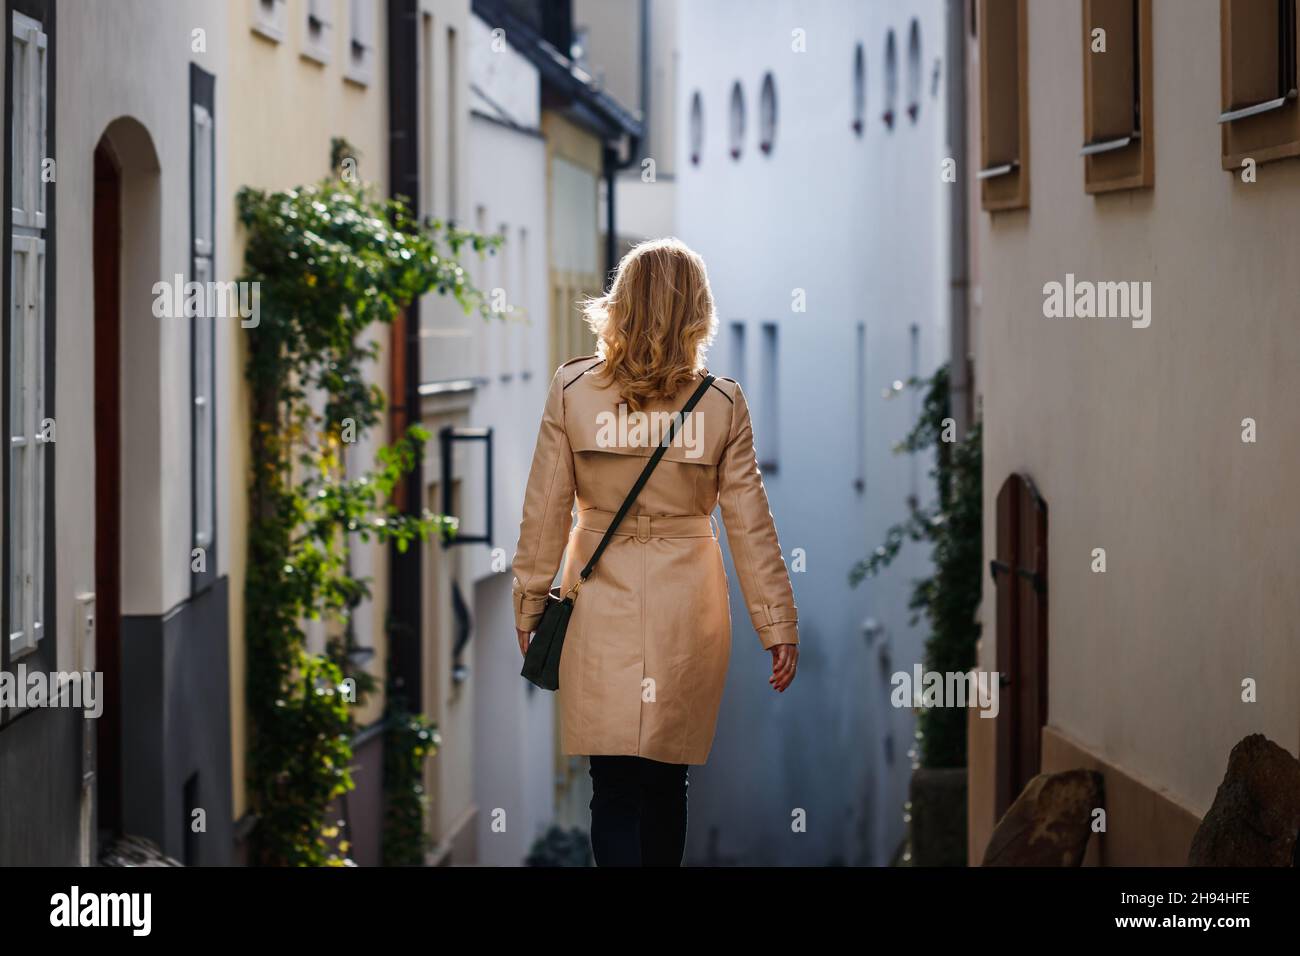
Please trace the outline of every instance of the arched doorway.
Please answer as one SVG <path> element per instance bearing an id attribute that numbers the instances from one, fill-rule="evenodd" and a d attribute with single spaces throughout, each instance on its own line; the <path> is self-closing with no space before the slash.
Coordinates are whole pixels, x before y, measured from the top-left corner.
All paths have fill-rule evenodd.
<path id="1" fill-rule="evenodd" d="M 145 370 L 157 368 L 157 329 L 150 336 L 139 317 L 142 304 L 147 317 L 149 300 L 140 296 L 141 285 L 147 294 L 159 273 L 159 165 L 151 138 L 140 122 L 125 116 L 108 125 L 93 154 L 92 250 L 93 268 L 95 503 L 95 666 L 103 675 L 103 710 L 96 729 L 98 824 L 100 843 L 131 828 L 124 784 L 130 760 L 141 759 L 123 746 L 123 664 L 122 631 L 123 595 L 161 559 L 141 543 L 148 541 L 149 522 L 138 513 L 142 502 L 157 501 L 148 476 L 156 470 L 158 434 L 140 414 L 152 390 L 155 410 L 158 403 L 156 378 Z"/>
<path id="2" fill-rule="evenodd" d="M 1004 481 L 996 500 L 996 557 L 990 564 L 996 588 L 996 657 L 1001 703 L 997 719 L 995 817 L 999 819 L 1041 767 L 1041 732 L 1048 719 L 1047 602 L 1048 598 L 1047 505 L 1030 478 L 1022 474 L 1012 474 Z"/>

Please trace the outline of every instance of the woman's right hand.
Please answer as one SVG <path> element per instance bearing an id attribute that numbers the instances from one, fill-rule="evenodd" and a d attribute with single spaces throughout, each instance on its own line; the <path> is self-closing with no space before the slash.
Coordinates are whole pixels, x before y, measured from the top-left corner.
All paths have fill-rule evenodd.
<path id="1" fill-rule="evenodd" d="M 770 648 L 772 656 L 772 674 L 768 681 L 777 692 L 784 692 L 796 675 L 798 656 L 798 644 L 779 644 Z"/>
<path id="2" fill-rule="evenodd" d="M 531 632 L 523 630 L 517 629 L 517 638 L 522 655 L 526 657 L 530 641 L 530 636 Z"/>

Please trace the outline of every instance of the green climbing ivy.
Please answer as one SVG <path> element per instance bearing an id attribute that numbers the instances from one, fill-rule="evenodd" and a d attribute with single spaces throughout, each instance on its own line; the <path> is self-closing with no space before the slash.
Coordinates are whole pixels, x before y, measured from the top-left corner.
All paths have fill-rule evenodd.
<path id="1" fill-rule="evenodd" d="M 912 455 L 934 447 L 936 464 L 930 473 L 937 487 L 937 502 L 925 507 L 911 501 L 907 518 L 888 529 L 884 541 L 849 573 L 852 586 L 890 566 L 906 541 L 930 543 L 933 572 L 928 577 L 915 581 L 909 603 L 914 625 L 925 615 L 931 630 L 925 645 L 925 670 L 959 674 L 975 666 L 979 627 L 975 616 L 981 598 L 982 526 L 982 425 L 976 422 L 962 442 L 943 441 L 945 429 L 951 419 L 948 368 L 943 366 L 929 379 L 911 379 L 908 387 L 926 389 L 921 415 L 911 432 L 894 450 Z M 925 708 L 918 713 L 921 764 L 928 768 L 966 766 L 966 714 L 961 708 Z"/>
<path id="2" fill-rule="evenodd" d="M 423 864 L 427 843 L 424 827 L 424 818 L 428 803 L 423 780 L 425 758 L 437 752 L 441 739 L 436 726 L 421 715 L 408 712 L 401 697 L 394 695 L 389 712 L 385 734 L 384 775 L 384 803 L 382 861 L 385 866 L 411 866 Z"/>
<path id="3" fill-rule="evenodd" d="M 365 380 L 365 366 L 379 357 L 379 346 L 363 334 L 376 323 L 390 324 L 404 307 L 430 290 L 455 297 L 467 313 L 489 311 L 457 259 L 463 251 L 493 251 L 499 242 L 438 221 L 415 223 L 403 201 L 374 198 L 366 185 L 350 175 L 286 191 L 239 190 L 237 218 L 246 232 L 244 282 L 256 283 L 259 322 L 248 330 L 245 374 L 251 387 L 250 520 L 245 600 L 249 724 L 248 795 L 257 823 L 252 836 L 252 860 L 264 865 L 348 865 L 348 846 L 327 819 L 330 803 L 352 787 L 350 740 L 355 728 L 346 689 L 370 690 L 374 683 L 348 663 L 348 640 L 332 640 L 323 655 L 307 649 L 302 621 L 323 616 L 347 628 L 352 613 L 370 595 L 370 581 L 352 575 L 348 559 L 350 538 L 395 544 L 399 550 L 454 525 L 454 520 L 429 513 L 405 514 L 391 503 L 400 479 L 417 467 L 427 432 L 415 425 L 380 452 L 367 473 L 348 475 L 348 449 L 383 418 L 383 390 Z"/>

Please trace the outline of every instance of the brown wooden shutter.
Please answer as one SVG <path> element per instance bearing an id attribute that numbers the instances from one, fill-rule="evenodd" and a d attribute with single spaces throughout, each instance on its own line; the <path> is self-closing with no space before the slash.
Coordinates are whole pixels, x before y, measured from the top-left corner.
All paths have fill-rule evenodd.
<path id="1" fill-rule="evenodd" d="M 1000 818 L 1031 778 L 1039 772 L 1041 764 L 1041 730 L 1047 719 L 1047 507 L 1030 479 L 1015 473 L 1007 478 L 998 494 L 996 556 L 989 566 L 996 586 L 996 664 L 1001 680 L 996 740 L 995 811 Z"/>
<path id="2" fill-rule="evenodd" d="M 1082 38 L 1084 110 L 1084 167 L 1086 192 L 1093 193 L 1150 186 L 1154 180 L 1152 61 L 1151 0 L 1084 0 Z M 1094 29 L 1105 30 L 1106 52 L 1092 52 Z"/>

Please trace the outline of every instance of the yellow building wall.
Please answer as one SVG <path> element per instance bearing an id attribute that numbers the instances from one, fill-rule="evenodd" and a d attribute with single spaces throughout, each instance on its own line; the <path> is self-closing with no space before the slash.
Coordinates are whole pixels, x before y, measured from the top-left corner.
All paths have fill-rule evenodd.
<path id="1" fill-rule="evenodd" d="M 548 237 L 550 350 L 549 365 L 551 370 L 569 359 L 595 351 L 595 338 L 584 321 L 577 305 L 583 298 L 600 294 L 603 288 L 603 250 L 601 246 L 598 195 L 602 166 L 602 145 L 598 138 L 557 113 L 545 111 L 542 117 L 542 130 L 547 142 L 548 221 L 551 225 Z M 592 181 L 589 204 L 574 176 L 574 168 L 590 176 Z"/>
<path id="2" fill-rule="evenodd" d="M 287 3 L 284 38 L 276 43 L 253 30 L 253 3 L 228 3 L 230 62 L 216 93 L 220 133 L 227 143 L 222 215 L 236 218 L 235 193 L 244 184 L 277 190 L 319 180 L 329 174 L 331 138 L 343 137 L 356 149 L 359 175 L 382 197 L 388 196 L 387 99 L 385 3 L 374 2 L 370 34 L 375 43 L 369 84 L 362 85 L 344 77 L 349 60 L 350 26 L 348 0 L 330 0 L 332 19 L 329 63 L 322 64 L 303 56 L 306 34 L 306 2 Z M 219 334 L 231 335 L 235 361 L 228 381 L 221 383 L 237 409 L 233 417 L 231 452 L 224 474 L 232 489 L 230 548 L 230 670 L 231 680 L 233 812 L 236 820 L 248 810 L 245 785 L 247 736 L 244 613 L 248 510 L 249 395 L 243 375 L 247 353 L 245 336 L 257 333 L 232 323 L 219 327 Z M 375 562 L 372 630 L 376 652 L 368 667 L 381 679 L 387 665 L 383 627 L 388 587 L 385 561 L 381 555 Z M 238 275 L 243 263 L 244 233 L 236 227 L 221 271 Z M 362 726 L 382 713 L 382 693 L 378 691 L 355 716 Z M 377 380 L 387 385 L 387 367 L 383 357 L 375 370 Z M 381 424 L 371 433 L 376 440 L 389 440 Z M 380 328 L 373 335 L 386 347 L 388 330 Z"/>

